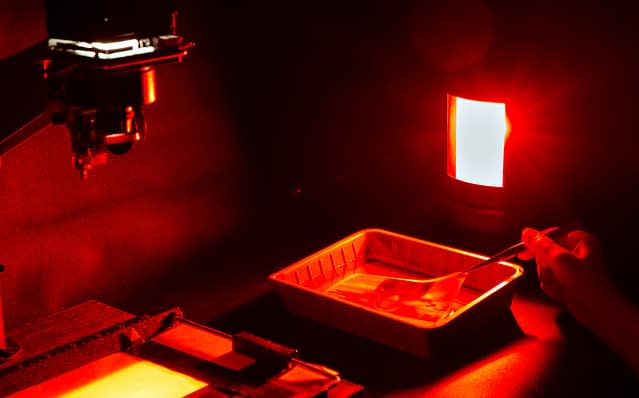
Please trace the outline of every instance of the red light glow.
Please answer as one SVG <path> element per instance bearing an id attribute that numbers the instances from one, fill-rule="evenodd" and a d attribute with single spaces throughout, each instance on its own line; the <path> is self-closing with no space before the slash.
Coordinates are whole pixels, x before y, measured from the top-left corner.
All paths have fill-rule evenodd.
<path id="1" fill-rule="evenodd" d="M 133 356 L 125 353 L 115 353 L 74 370 L 12 395 L 11 398 L 27 398 L 49 397 L 72 398 L 130 397 L 145 398 L 163 398 L 182 397 L 195 392 L 207 386 L 207 383 L 148 361 Z"/>
<path id="2" fill-rule="evenodd" d="M 492 187 L 503 187 L 504 150 L 508 129 L 508 124 L 506 116 L 506 108 L 504 103 L 477 101 L 449 95 L 448 100 L 448 174 L 452 177 L 465 182 Z"/>

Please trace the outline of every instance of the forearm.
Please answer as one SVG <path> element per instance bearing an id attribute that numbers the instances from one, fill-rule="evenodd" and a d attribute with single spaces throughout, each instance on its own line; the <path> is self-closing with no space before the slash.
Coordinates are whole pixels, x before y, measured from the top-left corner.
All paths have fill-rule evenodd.
<path id="1" fill-rule="evenodd" d="M 598 299 L 592 303 L 587 310 L 588 315 L 581 315 L 582 322 L 601 338 L 605 344 L 613 350 L 626 364 L 631 371 L 639 378 L 639 308 L 632 303 L 619 292 L 615 290 L 608 291 L 603 295 L 592 295 Z"/>

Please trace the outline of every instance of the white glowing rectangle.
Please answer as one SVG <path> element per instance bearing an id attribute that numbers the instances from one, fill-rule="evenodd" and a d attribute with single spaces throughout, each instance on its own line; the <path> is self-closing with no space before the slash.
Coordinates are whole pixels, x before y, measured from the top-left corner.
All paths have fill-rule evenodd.
<path id="1" fill-rule="evenodd" d="M 465 182 L 487 186 L 498 187 L 503 187 L 505 141 L 508 131 L 508 125 L 506 115 L 506 107 L 504 103 L 477 101 L 449 95 L 449 127 L 448 158 L 448 172 L 452 177 Z"/>
<path id="2" fill-rule="evenodd" d="M 128 39 L 120 41 L 112 42 L 91 42 L 92 46 L 97 49 L 103 51 L 107 51 L 129 49 L 134 49 L 139 47 L 139 41 L 136 39 Z"/>
<path id="3" fill-rule="evenodd" d="M 94 51 L 82 50 L 69 50 L 69 52 L 71 52 L 77 55 L 89 58 L 94 58 L 96 54 Z"/>
<path id="4" fill-rule="evenodd" d="M 98 53 L 98 58 L 103 59 L 114 59 L 143 54 L 150 53 L 154 51 L 154 47 L 142 47 L 135 49 L 115 52 L 111 53 Z"/>
<path id="5" fill-rule="evenodd" d="M 90 43 L 81 41 L 69 40 L 64 39 L 50 38 L 48 41 L 48 45 L 50 48 L 54 48 L 59 46 L 60 45 L 67 45 L 74 46 L 91 49 L 93 47 Z"/>
<path id="6" fill-rule="evenodd" d="M 48 42 L 49 47 L 54 50 L 62 51 L 89 58 L 107 59 L 115 59 L 151 53 L 156 50 L 150 39 L 129 39 L 111 42 L 89 42 L 52 38 L 51 38 Z"/>

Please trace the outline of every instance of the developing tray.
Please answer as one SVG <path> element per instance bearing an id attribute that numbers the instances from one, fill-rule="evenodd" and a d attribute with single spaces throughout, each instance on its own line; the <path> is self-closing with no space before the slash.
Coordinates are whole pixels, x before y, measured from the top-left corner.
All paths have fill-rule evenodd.
<path id="1" fill-rule="evenodd" d="M 347 284 L 353 279 L 379 276 L 416 279 L 438 277 L 462 270 L 488 257 L 477 254 L 379 229 L 365 229 L 351 235 L 271 275 L 269 279 L 274 282 L 289 311 L 327 325 L 424 358 L 433 358 L 449 344 L 456 344 L 470 333 L 484 330 L 497 320 L 509 314 L 515 280 L 523 274 L 522 266 L 507 262 L 493 263 L 470 273 L 452 302 L 443 312 L 439 308 L 411 302 L 394 301 L 389 307 L 387 297 L 380 303 L 373 285 L 369 290 L 364 283 L 361 291 L 349 288 Z"/>

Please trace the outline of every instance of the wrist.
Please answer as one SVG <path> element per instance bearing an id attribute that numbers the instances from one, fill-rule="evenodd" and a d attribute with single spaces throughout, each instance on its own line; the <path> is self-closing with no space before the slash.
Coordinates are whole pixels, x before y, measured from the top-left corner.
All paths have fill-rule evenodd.
<path id="1" fill-rule="evenodd" d="M 572 313 L 576 320 L 596 333 L 600 335 L 609 333 L 608 329 L 614 330 L 615 326 L 618 322 L 618 309 L 624 306 L 627 301 L 613 285 L 608 283 L 602 283 L 584 289 L 583 294 L 570 300 L 566 303 L 569 311 Z"/>

